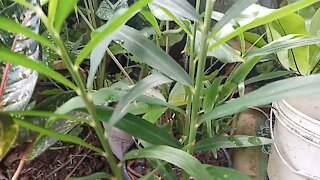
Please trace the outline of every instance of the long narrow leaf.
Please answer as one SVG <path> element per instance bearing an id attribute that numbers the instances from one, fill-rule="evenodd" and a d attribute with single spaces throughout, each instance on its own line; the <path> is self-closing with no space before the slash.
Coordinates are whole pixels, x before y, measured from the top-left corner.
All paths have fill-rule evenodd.
<path id="1" fill-rule="evenodd" d="M 117 29 L 127 21 L 141 9 L 147 5 L 148 3 L 152 1 L 153 0 L 139 0 L 131 6 L 122 14 L 118 17 L 112 20 L 106 28 L 101 32 L 96 34 L 85 47 L 86 48 L 82 49 L 76 60 L 75 64 L 78 65 L 80 65 L 83 61 L 90 53 L 95 46 L 100 43 L 103 39 L 109 35 L 114 31 Z"/>
<path id="2" fill-rule="evenodd" d="M 122 45 L 123 47 L 136 56 L 140 58 L 140 60 L 152 67 L 158 70 L 162 73 L 171 78 L 185 85 L 192 86 L 192 82 L 189 75 L 186 72 L 181 66 L 166 53 L 164 51 L 149 40 L 144 37 L 140 32 L 132 28 L 127 26 L 122 26 L 117 32 L 117 34 L 114 40 L 118 40 Z"/>
<path id="3" fill-rule="evenodd" d="M 25 36 L 37 41 L 42 44 L 47 46 L 53 50 L 55 50 L 56 49 L 54 45 L 49 40 L 42 36 L 35 33 L 29 29 L 24 27 L 20 24 L 13 21 L 4 17 L 0 17 L 0 29 L 13 33 L 19 33 L 25 35 Z"/>
<path id="4" fill-rule="evenodd" d="M 205 114 L 201 118 L 201 123 L 237 113 L 238 112 L 242 111 L 251 107 L 259 106 L 284 99 L 288 99 L 289 98 L 305 96 L 315 94 L 320 94 L 320 85 L 319 87 L 320 79 L 320 75 L 309 75 L 311 76 L 298 77 L 277 81 L 266 85 L 257 90 L 254 91 L 241 97 L 231 101 L 228 103 L 217 107 Z"/>
<path id="5" fill-rule="evenodd" d="M 209 174 L 201 163 L 201 162 L 191 155 L 182 150 L 166 146 L 160 145 L 156 146 L 152 146 L 147 148 L 136 150 L 131 151 L 124 156 L 123 159 L 124 160 L 140 158 L 153 158 L 163 160 L 175 165 L 181 168 L 187 173 L 195 179 L 204 180 L 214 179 Z"/>
<path id="6" fill-rule="evenodd" d="M 177 0 L 155 0 L 153 3 L 158 5 L 166 9 L 167 9 L 174 14 L 179 16 L 182 17 L 192 20 L 196 22 L 201 22 L 202 18 L 201 17 L 189 2 L 185 1 Z"/>
<path id="7" fill-rule="evenodd" d="M 256 146 L 264 145 L 268 144 L 273 143 L 273 140 L 267 138 L 261 137 L 251 136 L 237 135 L 235 136 L 219 136 L 211 138 L 200 140 L 202 141 L 197 142 L 194 148 L 195 152 L 196 151 L 217 150 L 223 148 L 238 148 Z"/>
<path id="8" fill-rule="evenodd" d="M 138 116 L 130 115 L 132 114 L 128 114 L 122 118 L 115 126 L 116 127 L 130 134 L 135 137 L 146 141 L 152 144 L 157 145 L 165 145 L 180 148 L 182 147 L 178 140 L 176 140 L 173 136 L 169 135 L 167 131 L 143 119 Z M 97 113 L 100 120 L 104 122 L 108 123 L 109 120 L 113 112 L 112 110 L 113 109 L 96 106 Z"/>
<path id="9" fill-rule="evenodd" d="M 57 0 L 59 1 L 56 8 L 57 8 L 56 14 L 55 15 L 54 24 L 57 31 L 60 32 L 60 31 L 62 27 L 65 22 L 65 21 L 68 16 L 73 10 L 76 5 L 77 5 L 78 1 L 79 0 Z"/>
<path id="10" fill-rule="evenodd" d="M 161 84 L 170 83 L 172 80 L 161 74 L 153 74 L 140 81 L 124 96 L 120 99 L 109 121 L 107 130 L 110 130 L 112 126 L 116 124 L 127 112 L 128 109 L 127 109 L 131 102 L 133 101 L 148 90 L 148 89 L 161 85 Z"/>
<path id="11" fill-rule="evenodd" d="M 301 37 L 292 39 L 284 39 L 280 41 L 278 40 L 276 40 L 276 42 L 271 43 L 259 49 L 257 49 L 248 53 L 245 57 L 246 58 L 251 58 L 257 56 L 262 56 L 281 51 L 291 49 L 298 47 L 316 44 L 319 44 L 320 42 L 320 38 L 316 36 L 305 36 Z"/>
<path id="12" fill-rule="evenodd" d="M 216 25 L 215 25 L 211 31 L 213 37 L 224 25 L 225 25 L 230 22 L 233 18 L 237 17 L 242 11 L 252 4 L 258 1 L 259 0 L 237 0 L 229 10 L 228 8 L 228 10 L 220 21 L 218 21 Z"/>
<path id="13" fill-rule="evenodd" d="M 57 133 L 44 128 L 40 127 L 26 121 L 27 120 L 16 119 L 18 118 L 13 118 L 14 122 L 20 126 L 30 129 L 30 130 L 38 132 L 46 135 L 57 139 L 66 142 L 70 142 L 76 144 L 81 145 L 94 151 L 100 154 L 103 154 L 103 152 L 101 149 L 91 145 L 87 143 L 82 139 L 76 136 L 63 134 Z"/>
<path id="14" fill-rule="evenodd" d="M 21 54 L 13 52 L 4 47 L 0 47 L 0 60 L 9 62 L 13 64 L 19 65 L 38 71 L 38 72 L 43 74 L 73 89 L 74 90 L 78 89 L 77 88 L 73 83 L 60 74 L 56 72 L 48 67 L 38 62 L 36 62 L 32 60 Z"/>

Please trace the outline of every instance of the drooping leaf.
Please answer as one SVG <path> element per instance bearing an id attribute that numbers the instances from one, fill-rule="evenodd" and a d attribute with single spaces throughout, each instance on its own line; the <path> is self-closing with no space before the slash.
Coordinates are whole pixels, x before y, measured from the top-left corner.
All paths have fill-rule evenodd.
<path id="1" fill-rule="evenodd" d="M 1 47 L 0 48 L 0 52 L 1 50 L 0 57 L 1 61 L 5 61 L 28 68 L 35 70 L 65 85 L 73 89 L 77 89 L 77 87 L 70 81 L 66 78 L 60 74 L 49 68 L 48 67 L 27 57 L 18 53 L 15 53 L 5 48 Z"/>
<path id="2" fill-rule="evenodd" d="M 87 44 L 84 49 L 82 49 L 79 55 L 76 60 L 76 65 L 80 65 L 83 61 L 98 44 L 106 38 L 113 32 L 116 30 L 127 21 L 140 10 L 144 7 L 150 2 L 153 0 L 139 0 L 128 8 L 127 10 L 109 22 L 107 26 L 100 32 L 95 35 Z"/>
<path id="3" fill-rule="evenodd" d="M 148 76 L 142 80 L 137 83 L 133 88 L 129 90 L 127 94 L 122 97 L 119 101 L 109 121 L 107 130 L 110 130 L 112 126 L 116 124 L 128 111 L 127 109 L 131 102 L 133 101 L 148 90 L 149 89 L 160 85 L 162 84 L 169 83 L 173 80 L 171 80 L 165 76 L 159 73 L 160 74 L 155 74 Z"/>
<path id="4" fill-rule="evenodd" d="M 168 10 L 174 14 L 174 15 L 189 19 L 196 22 L 201 22 L 201 17 L 189 2 L 185 1 L 177 0 L 154 0 L 153 3 L 162 7 Z"/>
<path id="5" fill-rule="evenodd" d="M 101 19 L 106 20 L 110 20 L 111 18 L 116 12 L 117 11 L 122 8 L 128 8 L 128 0 L 119 0 L 114 2 L 116 3 L 113 3 L 109 0 L 103 0 L 100 4 L 98 9 L 96 13 L 97 16 Z"/>
<path id="6" fill-rule="evenodd" d="M 12 118 L 8 115 L 4 114 L 0 114 L 0 161 L 1 161 L 10 149 L 11 147 L 14 143 L 19 131 L 19 129 L 18 125 L 15 124 Z"/>
<path id="7" fill-rule="evenodd" d="M 213 37 L 224 25 L 225 25 L 230 22 L 233 18 L 237 17 L 242 11 L 252 4 L 258 1 L 259 0 L 239 0 L 235 2 L 232 7 L 228 9 L 228 10 L 220 21 L 218 21 L 216 25 L 215 25 L 211 31 Z"/>
<path id="8" fill-rule="evenodd" d="M 189 76 L 181 66 L 166 53 L 164 51 L 142 35 L 136 30 L 127 26 L 122 26 L 116 33 L 116 37 L 113 39 L 121 43 L 122 46 L 134 55 L 140 58 L 140 60 L 152 67 L 158 70 L 165 75 L 185 85 L 192 86 L 192 82 Z"/>
<path id="9" fill-rule="evenodd" d="M 201 117 L 201 122 L 213 120 L 242 111 L 251 107 L 259 106 L 278 101 L 285 99 L 296 97 L 306 96 L 314 94 L 320 94 L 320 86 L 318 85 L 320 82 L 320 75 L 311 75 L 303 77 L 296 77 L 278 81 L 268 84 L 254 91 L 236 99 L 229 102 L 225 104 L 218 106 L 209 112 L 205 114 Z"/>
<path id="10" fill-rule="evenodd" d="M 137 150 L 133 150 L 127 153 L 123 158 L 123 160 L 133 159 L 140 158 L 153 158 L 163 160 L 179 167 L 195 179 L 211 179 L 213 178 L 206 170 L 205 166 L 202 165 L 201 162 L 191 155 L 186 152 L 179 149 L 161 145 L 156 145 L 158 146 L 150 146 L 150 147 Z"/>
<path id="11" fill-rule="evenodd" d="M 217 150 L 218 150 L 222 148 L 237 148 L 248 147 L 264 145 L 268 144 L 273 143 L 273 140 L 266 138 L 262 137 L 250 136 L 241 135 L 238 135 L 234 136 L 218 136 L 211 138 L 201 140 L 197 142 L 194 148 L 195 151 Z"/>
<path id="12" fill-rule="evenodd" d="M 288 71 L 273 71 L 275 72 L 264 73 L 266 74 L 261 74 L 257 76 L 251 78 L 247 80 L 245 80 L 245 85 L 246 85 L 262 81 L 267 80 L 273 79 L 286 76 L 291 74 L 294 72 Z"/>

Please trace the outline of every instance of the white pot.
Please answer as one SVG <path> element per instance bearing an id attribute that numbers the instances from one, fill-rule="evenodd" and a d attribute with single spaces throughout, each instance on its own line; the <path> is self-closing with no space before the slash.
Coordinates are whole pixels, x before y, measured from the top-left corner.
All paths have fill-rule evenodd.
<path id="1" fill-rule="evenodd" d="M 271 180 L 305 180 L 320 179 L 320 103 L 320 96 L 316 97 L 311 97 L 300 99 L 283 100 L 283 101 L 273 104 L 274 109 L 270 112 L 274 115 L 276 120 L 274 130 L 271 134 L 275 142 L 272 146 L 272 153 L 269 158 L 268 171 L 268 175 Z"/>

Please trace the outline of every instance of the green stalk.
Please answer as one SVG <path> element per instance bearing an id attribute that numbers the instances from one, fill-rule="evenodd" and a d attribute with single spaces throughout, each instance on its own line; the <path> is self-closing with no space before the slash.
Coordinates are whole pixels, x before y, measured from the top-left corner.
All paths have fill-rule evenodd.
<path id="1" fill-rule="evenodd" d="M 189 66 L 189 73 L 192 81 L 194 82 L 195 66 L 195 45 L 196 37 L 197 23 L 195 23 L 194 26 L 193 33 L 193 37 L 191 41 L 190 47 Z M 192 98 L 192 94 L 189 88 L 186 88 L 187 101 L 186 114 L 186 118 L 184 130 L 184 134 L 186 135 L 189 133 L 190 123 L 191 110 Z M 201 1 L 202 0 L 197 0 L 196 5 L 196 11 L 199 12 Z"/>
<path id="2" fill-rule="evenodd" d="M 49 24 L 49 20 L 40 7 L 34 6 L 30 3 L 26 1 L 20 0 L 16 0 L 15 2 L 19 3 L 27 8 L 36 12 L 39 16 L 43 23 L 51 34 L 54 41 L 57 47 L 57 53 L 62 59 L 67 68 L 78 87 L 75 91 L 81 97 L 85 104 L 89 114 L 91 115 L 94 121 L 94 126 L 92 126 L 95 130 L 98 137 L 106 154 L 102 154 L 108 161 L 112 171 L 117 179 L 122 179 L 122 175 L 120 169 L 116 163 L 115 158 L 112 153 L 111 148 L 104 133 L 103 127 L 98 119 L 92 100 L 92 96 L 90 92 L 87 93 L 85 86 L 81 78 L 79 71 L 79 66 L 74 66 L 67 50 L 61 38 L 59 33 L 54 29 L 54 27 Z"/>
<path id="3" fill-rule="evenodd" d="M 192 108 L 191 117 L 189 137 L 188 141 L 188 145 L 190 145 L 187 150 L 188 153 L 192 153 L 193 145 L 195 142 L 196 132 L 199 126 L 198 122 L 199 118 L 198 114 L 200 106 L 199 107 L 200 101 L 200 96 L 201 90 L 203 87 L 203 82 L 202 82 L 204 75 L 205 65 L 207 54 L 209 44 L 208 41 L 208 33 L 211 27 L 211 17 L 215 0 L 206 0 L 206 5 L 204 22 L 205 23 L 200 25 L 201 33 L 201 42 L 199 60 L 196 74 L 195 89 L 195 93 L 192 102 Z"/>

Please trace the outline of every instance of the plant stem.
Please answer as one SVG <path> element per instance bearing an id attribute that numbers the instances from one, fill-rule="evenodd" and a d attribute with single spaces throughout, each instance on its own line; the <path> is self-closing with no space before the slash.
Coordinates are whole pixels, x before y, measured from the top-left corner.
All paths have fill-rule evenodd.
<path id="1" fill-rule="evenodd" d="M 194 23 L 193 36 L 192 41 L 191 39 L 189 58 L 189 74 L 192 81 L 193 82 L 194 82 L 195 62 L 195 45 L 196 37 L 197 23 Z M 186 87 L 187 103 L 186 114 L 186 118 L 184 130 L 184 134 L 187 135 L 189 134 L 190 124 L 191 111 L 192 103 L 192 94 L 190 89 Z M 196 5 L 196 11 L 199 12 L 201 0 L 197 0 Z M 186 142 L 188 142 L 187 140 Z"/>
<path id="2" fill-rule="evenodd" d="M 203 87 L 203 82 L 202 82 L 204 75 L 205 64 L 207 55 L 208 45 L 209 47 L 208 38 L 208 34 L 209 30 L 211 27 L 211 17 L 215 0 L 206 0 L 206 5 L 204 23 L 200 25 L 201 33 L 201 40 L 200 53 L 195 83 L 196 83 L 195 88 L 195 93 L 193 97 L 192 104 L 192 108 L 191 117 L 189 137 L 188 141 L 188 145 L 190 145 L 187 150 L 188 153 L 192 153 L 193 145 L 191 145 L 195 143 L 196 132 L 199 126 L 198 121 L 198 113 L 200 106 L 199 107 L 200 101 L 200 96 L 201 90 Z"/>

